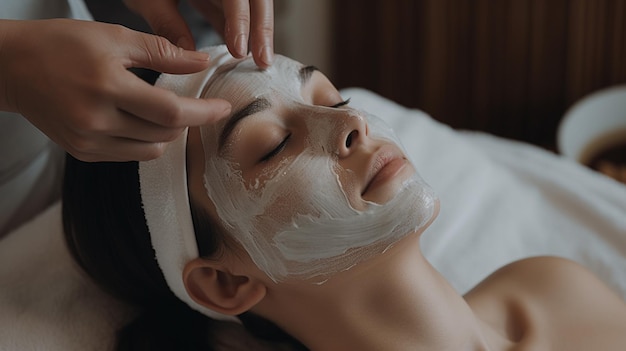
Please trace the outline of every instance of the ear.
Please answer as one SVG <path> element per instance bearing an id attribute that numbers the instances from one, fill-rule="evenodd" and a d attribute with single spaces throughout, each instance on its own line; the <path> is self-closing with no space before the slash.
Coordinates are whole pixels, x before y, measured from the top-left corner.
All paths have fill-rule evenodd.
<path id="1" fill-rule="evenodd" d="M 266 294 L 266 287 L 262 282 L 252 277 L 241 275 L 234 275 L 221 267 L 222 263 L 199 258 L 197 258 L 187 263 L 183 271 L 183 279 L 187 292 L 193 300 L 208 308 L 226 315 L 237 315 L 249 310 L 263 299 Z"/>

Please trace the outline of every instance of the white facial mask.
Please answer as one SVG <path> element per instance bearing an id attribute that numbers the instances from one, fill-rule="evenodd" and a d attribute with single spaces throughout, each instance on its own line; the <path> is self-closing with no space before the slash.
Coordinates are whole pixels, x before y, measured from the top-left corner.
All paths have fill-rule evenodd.
<path id="1" fill-rule="evenodd" d="M 307 105 L 300 94 L 301 84 L 298 75 L 301 64 L 278 55 L 272 67 L 265 71 L 258 70 L 251 59 L 233 60 L 217 70 L 218 79 L 211 78 L 202 95 L 224 98 L 232 102 L 243 101 L 248 102 L 253 98 L 280 99 L 282 104 L 299 110 L 299 117 L 304 120 L 308 134 L 303 151 L 296 156 L 286 157 L 251 182 L 244 179 L 236 164 L 220 156 L 217 151 L 220 129 L 213 126 L 202 127 L 201 132 L 205 156 L 205 186 L 225 229 L 243 246 L 257 266 L 275 281 L 312 279 L 320 283 L 336 272 L 345 271 L 360 262 L 383 252 L 405 236 L 421 229 L 435 214 L 436 196 L 429 186 L 416 174 L 405 182 L 393 197 L 384 204 L 366 203 L 367 209 L 357 210 L 351 203 L 348 194 L 354 194 L 354 184 L 349 170 L 341 172 L 337 152 L 337 139 L 352 118 L 368 124 L 368 138 L 386 139 L 400 145 L 392 131 L 376 118 L 357 111 Z"/>

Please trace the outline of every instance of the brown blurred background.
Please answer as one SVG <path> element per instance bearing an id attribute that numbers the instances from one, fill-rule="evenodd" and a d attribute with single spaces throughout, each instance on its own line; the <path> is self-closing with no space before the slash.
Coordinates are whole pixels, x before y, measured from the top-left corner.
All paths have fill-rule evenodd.
<path id="1" fill-rule="evenodd" d="M 526 141 L 550 148 L 554 148 L 556 128 L 566 109 L 583 96 L 600 88 L 626 82 L 626 0 L 342 0 L 333 2 L 332 9 L 334 24 L 332 54 L 334 82 L 340 87 L 359 86 L 370 89 L 403 105 L 423 109 L 435 118 L 456 128 L 483 130 L 497 135 Z"/>

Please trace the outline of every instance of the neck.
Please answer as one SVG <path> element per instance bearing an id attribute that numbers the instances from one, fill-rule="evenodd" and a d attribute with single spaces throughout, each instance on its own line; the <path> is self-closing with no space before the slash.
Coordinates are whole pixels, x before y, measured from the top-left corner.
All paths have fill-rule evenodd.
<path id="1" fill-rule="evenodd" d="M 425 259 L 419 250 L 418 238 L 406 239 L 398 244 L 399 248 L 393 248 L 373 261 L 361 263 L 358 272 L 345 272 L 338 274 L 322 285 L 280 295 L 284 307 L 276 310 L 285 312 L 271 317 L 289 333 L 303 342 L 310 350 L 469 350 L 500 349 L 489 347 L 504 342 L 487 324 L 479 320 L 465 301 Z M 417 245 L 417 250 L 408 250 L 406 245 Z"/>

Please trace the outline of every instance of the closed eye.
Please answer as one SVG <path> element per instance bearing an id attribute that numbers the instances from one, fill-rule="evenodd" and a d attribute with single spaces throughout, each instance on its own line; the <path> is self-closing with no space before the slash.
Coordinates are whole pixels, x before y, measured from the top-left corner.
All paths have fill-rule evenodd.
<path id="1" fill-rule="evenodd" d="M 346 99 L 346 100 L 334 105 L 330 106 L 332 108 L 338 108 L 346 105 L 349 104 L 350 100 L 350 98 Z"/>
<path id="2" fill-rule="evenodd" d="M 292 134 L 288 134 L 276 147 L 267 154 L 260 159 L 260 162 L 266 162 L 270 160 L 282 151 L 283 151 L 287 144 Z M 329 107 L 333 108 L 339 108 L 343 106 L 348 105 L 350 101 L 350 98 L 347 99 L 338 103 Z"/>
<path id="3" fill-rule="evenodd" d="M 281 152 L 286 146 L 292 134 L 288 134 L 280 143 L 280 144 L 267 154 L 261 158 L 260 162 L 266 162 L 268 161 Z"/>

